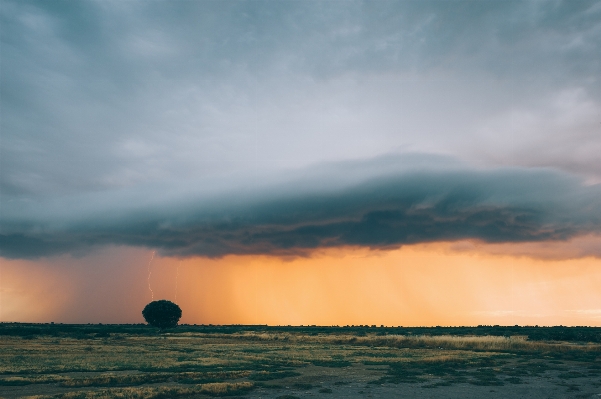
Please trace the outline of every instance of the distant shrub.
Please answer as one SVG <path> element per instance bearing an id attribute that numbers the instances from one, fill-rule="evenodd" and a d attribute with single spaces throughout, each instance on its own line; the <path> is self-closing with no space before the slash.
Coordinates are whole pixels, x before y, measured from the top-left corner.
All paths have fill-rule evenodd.
<path id="1" fill-rule="evenodd" d="M 180 318 L 181 318 L 182 312 L 178 305 L 168 300 L 159 300 L 148 303 L 142 312 L 143 316 L 149 325 L 163 329 L 176 327 Z"/>

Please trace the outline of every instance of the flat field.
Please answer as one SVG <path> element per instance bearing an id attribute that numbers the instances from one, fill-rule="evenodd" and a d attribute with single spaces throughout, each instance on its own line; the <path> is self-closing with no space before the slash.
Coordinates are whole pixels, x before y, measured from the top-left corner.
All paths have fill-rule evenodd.
<path id="1" fill-rule="evenodd" d="M 0 398 L 82 398 L 203 398 L 221 396 L 255 398 L 466 398 L 584 398 L 601 397 L 601 328 L 565 327 L 539 328 L 535 327 L 405 328 L 367 327 L 182 326 L 164 333 L 143 325 L 65 325 L 0 323 Z"/>

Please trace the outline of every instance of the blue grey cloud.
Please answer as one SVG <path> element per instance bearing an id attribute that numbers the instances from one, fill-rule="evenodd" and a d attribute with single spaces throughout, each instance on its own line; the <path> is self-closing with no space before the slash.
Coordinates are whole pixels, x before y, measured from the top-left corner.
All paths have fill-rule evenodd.
<path id="1" fill-rule="evenodd" d="M 253 169 L 256 173 L 308 166 L 322 162 L 369 158 L 391 152 L 415 151 L 447 154 L 489 166 L 557 167 L 599 181 L 601 177 L 599 126 L 601 90 L 601 8 L 596 1 L 419 1 L 338 2 L 206 1 L 147 2 L 141 1 L 4 1 L 0 10 L 2 131 L 0 188 L 3 195 L 40 197 L 100 191 L 168 181 L 175 178 L 203 178 Z"/>
<path id="2" fill-rule="evenodd" d="M 531 242 L 569 239 L 580 235 L 601 233 L 601 191 L 599 186 L 586 186 L 577 178 L 551 170 L 518 168 L 477 170 L 445 158 L 414 155 L 387 157 L 369 161 L 324 165 L 300 173 L 260 184 L 238 181 L 211 193 L 201 190 L 164 189 L 169 195 L 150 195 L 139 192 L 120 192 L 98 197 L 64 199 L 50 203 L 9 203 L 10 214 L 4 214 L 0 239 L 0 255 L 9 258 L 31 258 L 67 253 L 78 254 L 103 245 L 125 245 L 155 248 L 167 255 L 220 257 L 229 254 L 304 255 L 316 248 L 346 246 L 365 246 L 373 248 L 391 248 L 412 243 L 474 239 L 490 242 Z"/>

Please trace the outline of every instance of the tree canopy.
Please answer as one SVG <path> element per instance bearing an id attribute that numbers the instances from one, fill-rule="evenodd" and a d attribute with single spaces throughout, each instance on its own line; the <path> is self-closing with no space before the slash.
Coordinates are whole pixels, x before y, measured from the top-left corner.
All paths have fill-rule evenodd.
<path id="1" fill-rule="evenodd" d="M 159 301 L 154 301 L 147 304 L 142 312 L 142 314 L 148 324 L 161 329 L 171 328 L 176 327 L 180 318 L 181 318 L 182 312 L 178 305 L 168 300 L 157 300 Z"/>

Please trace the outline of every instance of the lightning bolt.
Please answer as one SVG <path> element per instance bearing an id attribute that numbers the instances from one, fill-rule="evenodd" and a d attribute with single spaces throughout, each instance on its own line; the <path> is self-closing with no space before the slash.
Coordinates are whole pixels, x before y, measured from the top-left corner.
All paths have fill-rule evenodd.
<path id="1" fill-rule="evenodd" d="M 178 284 L 179 270 L 181 263 L 181 261 L 178 262 L 176 277 L 175 286 L 175 297 L 174 301 L 177 305 L 177 296 Z"/>
<path id="2" fill-rule="evenodd" d="M 153 251 L 149 262 L 148 265 L 148 278 L 147 276 L 148 289 L 150 290 L 151 294 L 151 300 L 154 300 L 154 293 L 151 287 L 150 281 L 151 273 L 151 264 L 155 254 L 155 251 Z"/>

